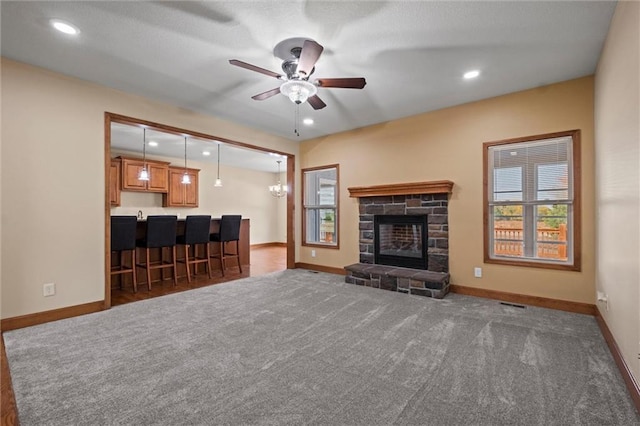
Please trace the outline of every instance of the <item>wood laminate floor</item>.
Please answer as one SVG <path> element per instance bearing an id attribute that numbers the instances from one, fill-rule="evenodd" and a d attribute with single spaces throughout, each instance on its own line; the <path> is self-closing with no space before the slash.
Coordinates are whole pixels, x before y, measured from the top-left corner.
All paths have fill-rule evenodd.
<path id="1" fill-rule="evenodd" d="M 286 269 L 286 247 L 280 246 L 269 246 L 265 247 L 251 248 L 250 257 L 251 263 L 248 267 L 244 264 L 242 274 L 232 261 L 229 261 L 224 277 L 221 276 L 221 272 L 216 269 L 217 261 L 212 261 L 213 271 L 213 278 L 210 279 L 206 273 L 202 272 L 192 278 L 192 283 L 187 282 L 186 277 L 179 277 L 177 286 L 174 286 L 171 278 L 161 281 L 152 282 L 152 289 L 148 290 L 146 283 L 138 284 L 138 292 L 134 294 L 130 285 L 122 289 L 112 289 L 112 306 L 115 306 L 165 295 L 221 283 L 252 276 L 259 276 L 268 273 Z"/>
<path id="2" fill-rule="evenodd" d="M 244 268 L 241 274 L 236 266 L 227 269 L 225 277 L 220 276 L 220 272 L 214 270 L 214 278 L 210 279 L 205 273 L 192 278 L 192 282 L 188 283 L 185 277 L 178 279 L 178 285 L 174 286 L 172 280 L 166 280 L 162 282 L 153 283 L 151 291 L 147 290 L 146 284 L 138 285 L 138 292 L 134 294 L 130 288 L 112 290 L 112 306 L 120 305 L 173 293 L 235 280 L 246 277 L 263 275 L 268 273 L 286 269 L 286 247 L 280 246 L 269 246 L 265 247 L 251 248 L 251 265 Z M 0 421 L 2 426 L 14 426 L 19 424 L 15 398 L 12 387 L 10 374 L 3 340 L 0 338 L 0 384 L 1 392 Z"/>

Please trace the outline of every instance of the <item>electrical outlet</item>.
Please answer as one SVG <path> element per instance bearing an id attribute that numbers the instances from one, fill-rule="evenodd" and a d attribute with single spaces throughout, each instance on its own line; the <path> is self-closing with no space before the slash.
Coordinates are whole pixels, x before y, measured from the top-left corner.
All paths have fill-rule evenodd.
<path id="1" fill-rule="evenodd" d="M 55 283 L 47 283 L 43 285 L 43 296 L 45 297 L 54 296 L 55 294 Z"/>
<path id="2" fill-rule="evenodd" d="M 474 277 L 479 278 L 483 277 L 482 276 L 482 268 L 478 267 L 475 267 L 474 270 Z"/>
<path id="3" fill-rule="evenodd" d="M 313 249 L 311 251 L 311 257 L 316 257 L 316 251 L 317 250 Z"/>

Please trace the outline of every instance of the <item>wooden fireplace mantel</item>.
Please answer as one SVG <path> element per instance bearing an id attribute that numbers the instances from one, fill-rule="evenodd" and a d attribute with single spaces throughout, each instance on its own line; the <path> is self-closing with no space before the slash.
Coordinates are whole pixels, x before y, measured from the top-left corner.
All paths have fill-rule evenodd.
<path id="1" fill-rule="evenodd" d="M 442 180 L 440 181 L 418 182 L 370 186 L 362 187 L 352 187 L 348 188 L 351 198 L 357 198 L 378 196 L 401 195 L 429 194 L 444 193 L 452 193 L 453 181 Z"/>

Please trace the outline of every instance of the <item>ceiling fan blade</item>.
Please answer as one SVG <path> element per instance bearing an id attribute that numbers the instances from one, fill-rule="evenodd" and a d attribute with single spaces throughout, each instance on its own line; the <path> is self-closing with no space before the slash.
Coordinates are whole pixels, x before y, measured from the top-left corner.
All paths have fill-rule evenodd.
<path id="1" fill-rule="evenodd" d="M 282 75 L 254 65 L 236 59 L 233 59 L 228 62 L 233 65 L 253 71 L 261 73 L 269 76 L 274 77 L 279 79 L 283 77 Z"/>
<path id="2" fill-rule="evenodd" d="M 280 93 L 280 88 L 278 87 L 276 88 L 268 91 L 252 96 L 252 99 L 257 100 L 264 100 L 276 95 Z"/>
<path id="3" fill-rule="evenodd" d="M 297 70 L 298 73 L 306 77 L 309 76 L 321 54 L 323 50 L 323 46 L 314 41 L 310 40 L 305 40 L 300 56 L 298 63 Z"/>
<path id="4" fill-rule="evenodd" d="M 307 100 L 314 110 L 318 110 L 323 108 L 327 105 L 316 95 L 313 96 L 308 98 L 308 100 Z"/>
<path id="5" fill-rule="evenodd" d="M 362 89 L 366 84 L 365 78 L 327 78 L 315 80 L 319 87 L 334 88 L 345 88 Z"/>

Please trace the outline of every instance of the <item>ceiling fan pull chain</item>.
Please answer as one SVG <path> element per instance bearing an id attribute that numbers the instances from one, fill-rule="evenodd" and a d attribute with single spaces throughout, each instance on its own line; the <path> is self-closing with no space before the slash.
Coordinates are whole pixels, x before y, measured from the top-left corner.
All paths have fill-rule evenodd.
<path id="1" fill-rule="evenodd" d="M 294 134 L 299 137 L 300 136 L 299 131 L 299 104 L 295 104 L 294 119 Z"/>

